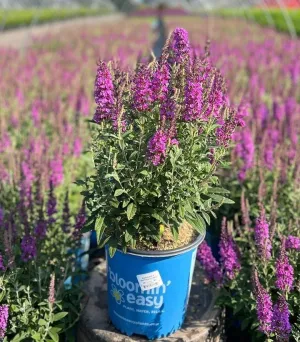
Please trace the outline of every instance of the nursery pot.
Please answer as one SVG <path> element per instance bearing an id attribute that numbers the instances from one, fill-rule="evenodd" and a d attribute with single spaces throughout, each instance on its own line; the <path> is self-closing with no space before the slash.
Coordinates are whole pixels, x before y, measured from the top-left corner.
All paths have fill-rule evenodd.
<path id="1" fill-rule="evenodd" d="M 149 339 L 154 339 L 164 337 L 173 333 L 181 327 L 185 317 L 195 264 L 197 249 L 204 239 L 205 234 L 198 236 L 194 242 L 186 246 L 172 250 L 160 251 L 152 251 L 130 250 L 124 254 L 119 248 L 111 259 L 109 255 L 107 246 L 106 245 L 107 265 L 108 293 L 108 306 L 109 316 L 114 326 L 123 333 L 129 336 L 136 334 L 145 336 Z"/>

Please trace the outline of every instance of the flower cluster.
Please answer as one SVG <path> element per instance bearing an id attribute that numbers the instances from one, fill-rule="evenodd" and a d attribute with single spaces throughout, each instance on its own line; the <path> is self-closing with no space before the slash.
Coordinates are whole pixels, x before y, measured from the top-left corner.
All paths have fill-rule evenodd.
<path id="1" fill-rule="evenodd" d="M 230 233 L 229 233 L 226 219 L 224 216 L 222 224 L 221 239 L 219 245 L 219 250 L 221 261 L 221 263 L 224 269 L 226 277 L 229 279 L 234 279 L 241 266 L 239 261 L 237 248 Z"/>
<path id="2" fill-rule="evenodd" d="M 269 225 L 267 221 L 266 220 L 264 211 L 262 210 L 259 218 L 257 218 L 255 228 L 255 239 L 258 250 L 258 254 L 264 259 L 262 260 L 270 259 L 271 255 L 271 248 L 272 248 L 270 240 L 269 231 Z"/>
<path id="3" fill-rule="evenodd" d="M 203 241 L 199 247 L 197 253 L 197 258 L 201 264 L 205 272 L 205 275 L 208 281 L 211 282 L 213 281 L 219 284 L 222 282 L 222 274 L 221 269 L 219 264 L 213 255 L 211 249 L 208 245 L 206 241 Z"/>
<path id="4" fill-rule="evenodd" d="M 2 340 L 5 336 L 6 331 L 7 327 L 9 314 L 9 310 L 8 305 L 0 305 L 0 337 Z"/>
<path id="5" fill-rule="evenodd" d="M 279 257 L 278 258 L 276 264 L 276 280 L 275 284 L 277 288 L 284 292 L 288 292 L 292 289 L 294 280 L 294 270 L 292 266 L 289 262 L 288 255 L 287 257 L 286 250 L 286 241 L 284 237 L 283 239 Z"/>

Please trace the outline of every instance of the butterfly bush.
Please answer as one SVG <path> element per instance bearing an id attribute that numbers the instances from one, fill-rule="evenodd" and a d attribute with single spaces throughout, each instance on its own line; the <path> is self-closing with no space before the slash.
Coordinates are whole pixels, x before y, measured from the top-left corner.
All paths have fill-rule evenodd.
<path id="1" fill-rule="evenodd" d="M 86 227 L 95 223 L 99 236 L 106 236 L 102 243 L 108 243 L 113 254 L 118 244 L 125 248 L 134 247 L 138 241 L 154 246 L 160 238 L 159 225 L 164 224 L 177 236 L 180 225 L 186 221 L 199 232 L 203 231 L 210 218 L 210 214 L 224 202 L 231 202 L 223 195 L 227 192 L 220 187 L 219 179 L 216 173 L 221 167 L 235 130 L 239 123 L 236 110 L 225 103 L 226 93 L 225 81 L 206 55 L 192 59 L 187 30 L 177 28 L 172 33 L 159 60 L 153 60 L 148 64 L 140 63 L 123 77 L 123 81 L 119 82 L 120 75 L 125 72 L 115 63 L 99 62 L 95 84 L 95 101 L 97 106 L 94 118 L 95 125 L 92 148 L 96 174 L 86 180 L 84 194 L 87 206 L 91 213 Z M 118 111 L 122 113 L 121 118 L 115 119 L 116 101 L 111 101 L 111 94 L 121 94 Z M 210 161 L 211 147 L 214 152 L 214 162 Z M 105 114 L 100 118 L 98 114 L 100 110 Z M 126 123 L 125 129 L 122 120 Z"/>

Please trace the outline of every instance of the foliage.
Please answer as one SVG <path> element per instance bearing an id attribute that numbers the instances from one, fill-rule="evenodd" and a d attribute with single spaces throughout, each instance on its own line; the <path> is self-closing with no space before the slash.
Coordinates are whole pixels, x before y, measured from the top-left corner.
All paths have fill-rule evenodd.
<path id="1" fill-rule="evenodd" d="M 43 202 L 36 191 L 34 202 L 27 207 L 18 190 L 2 186 L 1 191 L 2 195 L 0 205 L 1 215 L 0 226 L 3 233 L 0 243 L 1 264 L 0 285 L 0 305 L 8 305 L 9 319 L 4 340 L 8 342 L 27 341 L 59 341 L 59 335 L 66 334 L 72 328 L 79 317 L 82 293 L 80 282 L 70 287 L 65 285 L 67 278 L 80 275 L 74 252 L 77 247 L 77 240 L 61 229 L 65 224 L 62 213 L 63 208 L 55 205 L 55 197 L 50 205 L 48 200 L 48 209 L 44 208 Z"/>
<path id="2" fill-rule="evenodd" d="M 0 10 L 0 27 L 2 26 L 5 30 L 23 26 L 28 26 L 34 24 L 40 24 L 54 21 L 70 19 L 72 18 L 86 16 L 92 16 L 106 14 L 110 11 L 107 9 L 102 9 L 80 8 L 62 8 L 58 9 L 52 8 L 47 8 L 39 9 L 35 8 L 33 9 L 20 9 Z"/>

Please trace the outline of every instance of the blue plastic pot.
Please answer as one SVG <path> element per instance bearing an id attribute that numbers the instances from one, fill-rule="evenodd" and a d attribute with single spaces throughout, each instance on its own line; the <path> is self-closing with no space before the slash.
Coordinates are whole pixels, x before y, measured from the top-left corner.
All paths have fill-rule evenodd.
<path id="1" fill-rule="evenodd" d="M 198 237 L 196 241 L 185 247 L 167 251 L 146 251 L 130 250 L 125 254 L 119 249 L 112 258 L 107 254 L 108 303 L 109 316 L 114 326 L 123 333 L 129 336 L 136 334 L 145 336 L 149 339 L 154 339 L 164 337 L 173 333 L 181 327 L 185 317 L 192 280 L 195 263 L 197 248 L 204 238 L 204 235 Z"/>

